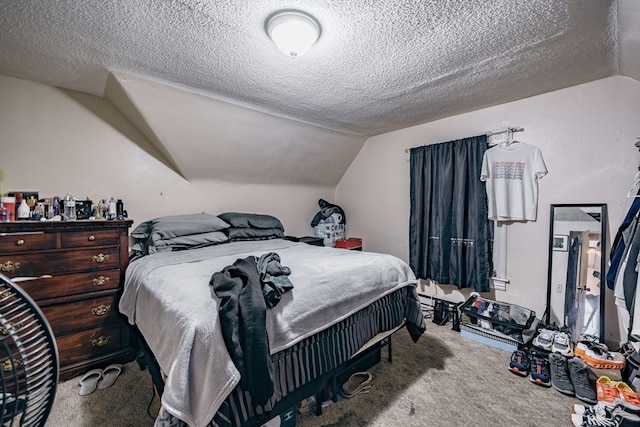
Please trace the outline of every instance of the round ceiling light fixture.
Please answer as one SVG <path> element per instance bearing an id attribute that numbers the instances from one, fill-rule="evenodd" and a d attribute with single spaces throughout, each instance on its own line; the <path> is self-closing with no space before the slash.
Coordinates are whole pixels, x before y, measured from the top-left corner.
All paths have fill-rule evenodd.
<path id="1" fill-rule="evenodd" d="M 320 25 L 317 20 L 310 15 L 304 12 L 295 10 L 284 10 L 275 13 L 268 18 L 266 22 L 266 30 L 268 34 L 280 51 L 286 55 L 294 58 L 302 55 L 308 51 L 319 38 L 321 30 Z"/>

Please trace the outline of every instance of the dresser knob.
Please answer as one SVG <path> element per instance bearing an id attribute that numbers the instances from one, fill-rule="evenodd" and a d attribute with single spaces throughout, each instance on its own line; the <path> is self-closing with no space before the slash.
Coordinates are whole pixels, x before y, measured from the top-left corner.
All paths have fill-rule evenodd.
<path id="1" fill-rule="evenodd" d="M 21 246 L 24 245 L 25 241 L 22 239 L 18 239 L 20 240 L 17 240 L 16 244 L 17 246 Z"/>
<path id="2" fill-rule="evenodd" d="M 0 271 L 8 273 L 10 273 L 16 271 L 20 266 L 20 262 L 7 261 L 6 262 L 0 265 Z"/>
<path id="3" fill-rule="evenodd" d="M 107 254 L 100 253 L 97 255 L 92 257 L 93 261 L 98 263 L 102 263 L 109 260 L 109 255 Z"/>
<path id="4" fill-rule="evenodd" d="M 98 276 L 100 277 L 93 279 L 93 282 L 95 286 L 102 286 L 108 283 L 109 283 L 110 279 L 109 277 L 102 276 Z"/>
<path id="5" fill-rule="evenodd" d="M 95 347 L 99 347 L 104 346 L 108 344 L 110 340 L 110 337 L 108 336 L 101 336 L 91 342 L 92 346 Z"/>
<path id="6" fill-rule="evenodd" d="M 9 335 L 9 332 L 12 331 L 14 332 L 19 330 L 20 329 L 24 326 L 23 322 L 20 322 L 16 324 L 10 323 L 7 326 L 9 327 L 0 326 L 0 334 L 3 335 Z"/>
<path id="7" fill-rule="evenodd" d="M 88 237 L 88 241 L 95 241 L 95 236 L 92 235 Z"/>
<path id="8" fill-rule="evenodd" d="M 2 364 L 2 370 L 6 372 L 11 371 L 15 368 L 16 368 L 20 367 L 23 363 L 21 359 L 6 359 Z"/>
<path id="9" fill-rule="evenodd" d="M 103 304 L 99 306 L 92 309 L 92 313 L 97 316 L 101 316 L 111 311 L 111 305 L 105 305 Z"/>

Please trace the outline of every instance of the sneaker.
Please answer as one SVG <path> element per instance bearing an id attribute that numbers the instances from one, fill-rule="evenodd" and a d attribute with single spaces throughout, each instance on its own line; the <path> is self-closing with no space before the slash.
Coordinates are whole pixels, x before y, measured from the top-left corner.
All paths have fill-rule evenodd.
<path id="1" fill-rule="evenodd" d="M 551 385 L 550 379 L 549 364 L 548 360 L 538 355 L 532 351 L 530 361 L 530 372 L 529 376 L 531 381 L 539 385 L 546 387 L 550 387 Z"/>
<path id="2" fill-rule="evenodd" d="M 574 386 L 570 378 L 569 370 L 567 360 L 565 357 L 557 353 L 549 353 L 549 359 L 551 378 L 551 383 L 553 387 L 560 392 L 569 395 L 574 395 Z"/>
<path id="3" fill-rule="evenodd" d="M 567 363 L 571 382 L 573 386 L 575 395 L 578 399 L 591 404 L 595 404 L 598 402 L 596 388 L 591 377 L 591 371 L 588 365 L 586 365 L 580 358 L 570 358 Z"/>
<path id="4" fill-rule="evenodd" d="M 611 410 L 616 406 L 625 404 L 622 399 L 616 398 L 611 404 L 607 404 L 603 402 L 599 402 L 596 404 L 588 406 L 580 404 L 572 404 L 572 413 L 579 415 L 585 415 L 594 414 L 600 407 L 604 407 L 609 410 Z"/>
<path id="5" fill-rule="evenodd" d="M 640 399 L 637 393 L 626 383 L 622 381 L 618 381 L 616 384 L 616 388 L 619 394 L 619 397 L 627 403 L 631 405 L 640 409 Z"/>
<path id="6" fill-rule="evenodd" d="M 569 357 L 573 356 L 573 344 L 570 338 L 570 333 L 560 330 L 562 331 L 555 332 L 551 349 L 552 352 L 559 353 L 565 356 Z"/>
<path id="7" fill-rule="evenodd" d="M 594 411 L 587 413 L 586 411 L 583 415 L 571 414 L 571 418 L 572 424 L 576 427 L 631 427 L 640 425 L 640 416 L 626 412 L 618 407 L 611 408 L 606 405 L 595 407 Z"/>
<path id="8" fill-rule="evenodd" d="M 573 411 L 576 413 L 571 414 L 571 422 L 575 427 L 590 426 L 615 426 L 613 422 L 606 423 L 611 420 L 613 416 L 613 409 L 611 406 L 604 404 L 599 404 L 588 408 L 581 405 L 574 405 L 574 409 L 575 407 L 579 408 Z"/>
<path id="9" fill-rule="evenodd" d="M 533 340 L 532 344 L 537 347 L 544 350 L 551 351 L 555 334 L 555 331 L 547 328 L 542 329 L 538 329 L 538 334 Z"/>
<path id="10" fill-rule="evenodd" d="M 591 335 L 582 335 L 578 341 L 575 347 L 574 351 L 576 356 L 580 356 L 584 354 L 587 349 L 594 347 L 599 347 L 605 352 L 610 350 L 604 343 L 600 343 L 598 337 Z"/>
<path id="11" fill-rule="evenodd" d="M 509 370 L 517 375 L 525 377 L 529 375 L 530 368 L 529 357 L 526 351 L 522 350 L 517 350 L 512 353 L 510 362 L 509 366 Z"/>
<path id="12" fill-rule="evenodd" d="M 592 346 L 592 347 L 584 349 L 584 354 L 580 353 L 575 353 L 590 366 L 597 369 L 623 369 L 626 363 L 626 359 L 621 353 L 605 350 L 606 347 L 598 346 Z"/>
<path id="13" fill-rule="evenodd" d="M 596 383 L 597 400 L 600 402 L 611 405 L 615 399 L 619 398 L 619 392 L 613 382 L 609 377 L 605 376 L 600 376 Z"/>

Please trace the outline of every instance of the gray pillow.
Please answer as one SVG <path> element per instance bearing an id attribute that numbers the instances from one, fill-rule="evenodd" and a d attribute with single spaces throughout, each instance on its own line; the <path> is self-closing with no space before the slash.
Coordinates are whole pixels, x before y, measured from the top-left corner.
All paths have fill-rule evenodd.
<path id="1" fill-rule="evenodd" d="M 140 224 L 132 231 L 131 236 L 136 239 L 140 239 L 147 238 L 153 235 L 154 240 L 170 238 L 187 235 L 219 231 L 229 227 L 229 224 L 216 216 L 204 213 L 191 214 L 168 216 L 160 217 Z"/>
<path id="2" fill-rule="evenodd" d="M 251 240 L 262 240 L 284 238 L 285 236 L 283 231 L 277 228 L 263 229 L 259 228 L 231 227 L 223 231 L 228 235 L 230 241 Z"/>
<path id="3" fill-rule="evenodd" d="M 240 228 L 274 229 L 278 229 L 284 232 L 284 228 L 281 222 L 276 218 L 270 215 L 232 212 L 228 212 L 218 215 L 218 217 L 231 225 L 231 227 Z"/>
<path id="4" fill-rule="evenodd" d="M 191 249 L 223 243 L 229 240 L 226 234 L 222 231 L 216 231 L 212 232 L 180 236 L 172 238 L 155 241 L 153 245 L 149 244 L 148 251 L 150 253 Z"/>

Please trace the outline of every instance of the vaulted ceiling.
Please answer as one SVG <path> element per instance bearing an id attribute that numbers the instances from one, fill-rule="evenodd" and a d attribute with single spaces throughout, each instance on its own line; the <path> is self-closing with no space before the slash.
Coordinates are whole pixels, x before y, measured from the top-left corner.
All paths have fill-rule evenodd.
<path id="1" fill-rule="evenodd" d="M 0 0 L 0 74 L 107 98 L 147 136 L 170 167 L 186 178 L 286 184 L 335 185 L 368 137 L 453 115 L 615 75 L 640 79 L 640 2 L 636 0 L 464 0 L 319 0 L 58 0 Z M 265 19 L 277 10 L 294 8 L 311 13 L 323 27 L 320 39 L 306 55 L 293 59 L 280 53 L 265 33 Z"/>

